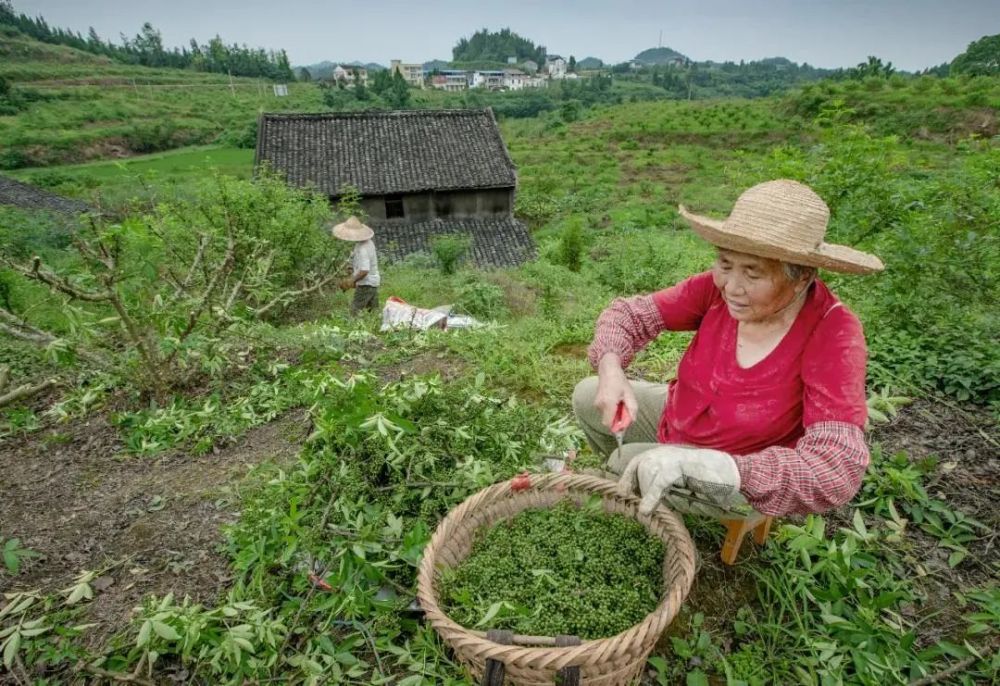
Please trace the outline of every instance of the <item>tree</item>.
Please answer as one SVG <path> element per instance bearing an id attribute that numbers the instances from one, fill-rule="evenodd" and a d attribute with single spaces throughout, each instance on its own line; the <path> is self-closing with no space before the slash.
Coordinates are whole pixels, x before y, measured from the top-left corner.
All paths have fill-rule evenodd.
<path id="1" fill-rule="evenodd" d="M 298 80 L 304 82 L 311 82 L 312 78 L 311 72 L 307 68 L 303 67 L 299 69 Z"/>
<path id="2" fill-rule="evenodd" d="M 392 74 L 390 86 L 382 95 L 388 106 L 395 108 L 404 108 L 409 104 L 410 98 L 409 86 L 400 72 L 397 71 Z"/>
<path id="3" fill-rule="evenodd" d="M 540 64 L 544 62 L 546 52 L 544 46 L 539 46 L 506 28 L 493 33 L 484 28 L 468 39 L 464 38 L 460 39 L 453 49 L 453 60 L 457 62 L 506 62 L 509 57 L 515 57 L 519 63 L 529 59 Z"/>
<path id="4" fill-rule="evenodd" d="M 361 78 L 359 69 L 355 68 L 353 71 L 353 80 L 355 97 L 360 101 L 368 100 L 368 93 L 365 85 Z"/>
<path id="5" fill-rule="evenodd" d="M 951 72 L 956 74 L 965 73 L 975 76 L 984 75 L 1000 75 L 1000 34 L 989 36 L 985 36 L 969 44 L 967 50 L 955 58 L 951 64 Z"/>
<path id="6" fill-rule="evenodd" d="M 571 55 L 569 58 L 568 66 L 568 70 L 571 74 L 576 71 L 576 61 L 575 56 Z"/>
<path id="7" fill-rule="evenodd" d="M 895 70 L 891 62 L 883 63 L 881 59 L 875 56 L 869 56 L 866 62 L 859 63 L 851 72 L 852 78 L 861 79 L 868 77 L 874 77 L 887 78 L 893 74 Z"/>

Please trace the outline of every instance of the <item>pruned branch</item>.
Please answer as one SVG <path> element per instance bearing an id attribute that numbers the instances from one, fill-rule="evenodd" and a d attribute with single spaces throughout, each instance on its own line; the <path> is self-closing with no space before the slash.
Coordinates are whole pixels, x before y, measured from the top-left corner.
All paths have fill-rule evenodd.
<path id="1" fill-rule="evenodd" d="M 55 336 L 47 332 L 41 330 L 34 327 L 4 308 L 0 306 L 0 331 L 1 331 L 13 337 L 43 346 L 47 345 L 56 340 Z"/>
<path id="2" fill-rule="evenodd" d="M 331 269 L 328 276 L 322 279 L 316 281 L 310 285 L 303 285 L 301 288 L 293 290 L 287 290 L 279 294 L 266 304 L 254 310 L 254 315 L 260 318 L 275 307 L 318 291 L 341 277 L 340 272 L 351 260 L 347 259 L 337 267 Z"/>
<path id="3" fill-rule="evenodd" d="M 51 378 L 36 384 L 24 384 L 9 391 L 6 391 L 10 378 L 10 370 L 8 366 L 0 366 L 0 408 L 19 400 L 36 395 L 55 386 L 59 383 L 57 379 Z"/>
<path id="4" fill-rule="evenodd" d="M 57 336 L 49 332 L 37 328 L 4 308 L 0 306 L 0 331 L 14 338 L 28 342 L 41 347 L 46 347 L 58 340 Z M 96 366 L 102 367 L 107 366 L 107 360 L 99 354 L 86 350 L 74 347 L 73 351 L 76 356 Z"/>
<path id="5" fill-rule="evenodd" d="M 27 384 L 22 385 L 7 393 L 0 395 L 0 408 L 19 400 L 36 395 L 60 384 L 59 380 L 51 378 L 35 385 Z"/>
<path id="6" fill-rule="evenodd" d="M 90 291 L 84 290 L 70 283 L 68 279 L 44 268 L 40 256 L 34 256 L 30 267 L 5 259 L 4 263 L 10 268 L 28 278 L 44 283 L 55 290 L 76 299 L 91 302 L 106 302 L 110 300 L 110 294 L 107 290 L 103 292 Z"/>
<path id="7" fill-rule="evenodd" d="M 309 285 L 296 290 L 287 290 L 279 294 L 266 304 L 254 310 L 255 317 L 261 317 L 274 308 L 317 291 L 339 278 L 339 274 L 335 272 L 330 275 Z"/>

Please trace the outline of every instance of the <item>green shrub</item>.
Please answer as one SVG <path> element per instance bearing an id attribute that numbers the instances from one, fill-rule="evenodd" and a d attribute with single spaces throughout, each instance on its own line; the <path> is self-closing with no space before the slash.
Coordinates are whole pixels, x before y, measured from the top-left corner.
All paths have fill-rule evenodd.
<path id="1" fill-rule="evenodd" d="M 504 290 L 497 285 L 483 280 L 478 274 L 470 274 L 462 285 L 457 290 L 456 305 L 473 316 L 486 319 L 499 319 L 507 314 Z"/>
<path id="2" fill-rule="evenodd" d="M 448 275 L 453 274 L 471 246 L 472 240 L 470 236 L 459 234 L 442 234 L 433 237 L 430 242 L 432 251 L 443 274 Z"/>
<path id="3" fill-rule="evenodd" d="M 256 147 L 257 140 L 258 126 L 257 119 L 245 124 L 235 125 L 226 130 L 219 138 L 219 143 L 226 146 L 247 149 L 252 149 Z"/>
<path id="4" fill-rule="evenodd" d="M 168 120 L 145 124 L 133 125 L 125 135 L 125 141 L 130 150 L 139 154 L 156 152 L 169 149 L 174 146 L 174 137 L 177 132 L 177 126 Z"/>
<path id="5" fill-rule="evenodd" d="M 585 248 L 582 221 L 578 216 L 568 220 L 561 233 L 557 258 L 558 263 L 577 273 L 581 267 Z"/>

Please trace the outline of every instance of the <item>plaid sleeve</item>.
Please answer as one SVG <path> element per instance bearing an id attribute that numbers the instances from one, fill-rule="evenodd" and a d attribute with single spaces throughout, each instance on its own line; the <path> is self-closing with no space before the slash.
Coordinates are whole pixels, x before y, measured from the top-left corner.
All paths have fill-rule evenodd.
<path id="1" fill-rule="evenodd" d="M 809 426 L 794 448 L 774 446 L 756 453 L 734 457 L 741 477 L 741 491 L 751 505 L 760 512 L 770 515 L 820 513 L 847 503 L 858 490 L 869 461 L 869 452 L 862 429 L 851 423 L 829 421 L 816 423 Z"/>
<path id="2" fill-rule="evenodd" d="M 588 349 L 588 358 L 592 366 L 596 369 L 601 358 L 612 351 L 621 357 L 623 367 L 628 366 L 636 353 L 651 342 L 666 328 L 652 296 L 648 295 L 640 295 L 627 298 L 617 298 L 602 313 L 597 320 L 594 338 Z"/>

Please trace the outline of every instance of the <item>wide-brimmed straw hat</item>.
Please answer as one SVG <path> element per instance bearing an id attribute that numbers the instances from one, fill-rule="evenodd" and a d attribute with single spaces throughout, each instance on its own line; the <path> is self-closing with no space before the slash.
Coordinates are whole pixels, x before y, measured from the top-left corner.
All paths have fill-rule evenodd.
<path id="1" fill-rule="evenodd" d="M 879 257 L 845 246 L 824 242 L 830 213 L 826 204 L 811 188 L 795 181 L 782 179 L 765 182 L 752 187 L 740 195 L 728 217 L 721 221 L 691 213 L 682 204 L 679 208 L 680 214 L 688 221 L 694 231 L 709 242 L 722 248 L 796 264 L 816 267 L 843 273 L 864 274 L 880 271 L 885 267 Z"/>
<path id="2" fill-rule="evenodd" d="M 351 216 L 345 221 L 332 227 L 332 234 L 337 238 L 348 241 L 361 242 L 373 238 L 374 232 L 371 228 L 364 224 L 356 216 Z"/>

